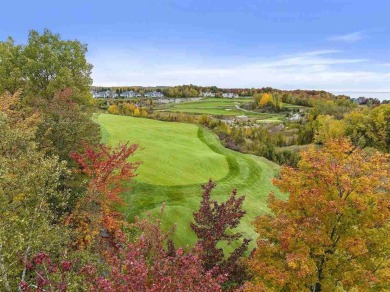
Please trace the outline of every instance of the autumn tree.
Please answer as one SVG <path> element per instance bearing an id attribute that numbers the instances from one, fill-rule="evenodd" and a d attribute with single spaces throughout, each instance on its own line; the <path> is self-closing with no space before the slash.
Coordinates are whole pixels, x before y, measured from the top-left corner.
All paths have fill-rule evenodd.
<path id="1" fill-rule="evenodd" d="M 325 115 L 326 116 L 321 115 L 317 117 L 317 128 L 314 134 L 314 142 L 319 144 L 323 144 L 331 140 L 332 139 L 339 138 L 345 135 L 345 124 L 343 120 L 336 120 L 333 116 Z"/>
<path id="2" fill-rule="evenodd" d="M 135 117 L 139 117 L 140 115 L 140 110 L 137 106 L 137 109 L 136 107 L 133 113 L 134 118 Z"/>
<path id="3" fill-rule="evenodd" d="M 192 229 L 196 234 L 198 238 L 197 245 L 201 251 L 200 255 L 205 271 L 211 271 L 214 276 L 223 275 L 227 276 L 229 281 L 240 283 L 246 275 L 241 264 L 241 258 L 248 247 L 250 239 L 243 238 L 242 233 L 232 231 L 239 225 L 241 219 L 247 213 L 241 208 L 245 198 L 244 196 L 237 197 L 237 192 L 235 189 L 230 196 L 225 202 L 219 203 L 211 198 L 211 193 L 216 185 L 211 179 L 206 185 L 202 186 L 203 190 L 201 204 L 198 211 L 194 213 L 194 223 L 190 224 Z M 234 242 L 239 246 L 229 255 L 225 254 L 220 245 L 223 243 L 230 245 Z"/>
<path id="4" fill-rule="evenodd" d="M 282 98 L 277 92 L 271 93 L 273 92 L 267 92 L 263 93 L 257 93 L 253 95 L 253 104 L 254 108 L 268 109 L 269 110 L 276 111 L 280 111 L 282 107 Z"/>
<path id="5" fill-rule="evenodd" d="M 118 115 L 120 112 L 120 110 L 118 106 L 119 105 L 113 104 L 108 107 L 108 111 L 110 114 L 114 114 Z"/>
<path id="6" fill-rule="evenodd" d="M 273 105 L 274 103 L 274 99 L 272 94 L 270 93 L 264 93 L 259 101 L 259 105 L 262 109 L 263 108 L 269 105 Z"/>
<path id="7" fill-rule="evenodd" d="M 93 115 L 90 111 L 83 110 L 82 105 L 78 104 L 72 99 L 73 91 L 71 88 L 67 88 L 62 91 L 56 92 L 53 99 L 49 102 L 42 100 L 41 104 L 46 106 L 41 106 L 39 110 L 43 120 L 38 128 L 37 139 L 42 150 L 49 154 L 57 155 L 60 160 L 64 160 L 72 165 L 73 161 L 70 156 L 70 152 L 80 152 L 84 149 L 83 144 L 96 145 L 100 142 L 99 126 L 93 120 Z"/>
<path id="8" fill-rule="evenodd" d="M 390 104 L 384 104 L 372 109 L 368 108 L 362 109 L 357 109 L 345 115 L 344 119 L 345 123 L 345 130 L 346 134 L 353 142 L 353 143 L 362 147 L 374 147 L 385 152 L 390 152 Z"/>
<path id="9" fill-rule="evenodd" d="M 251 283 L 246 286 L 248 291 L 317 291 L 354 290 L 365 291 L 370 290 L 381 291 L 388 288 L 390 269 L 390 228 L 389 224 L 390 212 L 389 179 L 390 175 L 389 156 L 375 151 L 371 153 L 355 147 L 347 140 L 342 138 L 328 142 L 324 148 L 317 151 L 313 148 L 303 152 L 297 169 L 283 167 L 279 178 L 274 183 L 284 192 L 291 194 L 287 201 L 280 200 L 271 195 L 269 199 L 270 214 L 258 217 L 255 222 L 255 228 L 258 233 L 257 248 L 248 263 L 253 276 Z"/>
<path id="10" fill-rule="evenodd" d="M 24 280 L 26 273 L 26 269 L 23 263 L 27 257 L 40 251 L 49 251 L 56 255 L 58 251 L 63 249 L 68 241 L 68 232 L 65 226 L 55 223 L 62 220 L 56 212 L 56 208 L 60 208 L 68 200 L 68 189 L 58 189 L 61 178 L 70 175 L 65 162 L 59 162 L 56 156 L 46 156 L 44 152 L 40 151 L 35 140 L 36 131 L 42 121 L 39 115 L 20 108 L 20 95 L 12 95 L 0 96 L 0 211 L 0 291 L 17 291 L 19 282 Z M 52 202 L 56 202 L 55 207 Z"/>
<path id="11" fill-rule="evenodd" d="M 221 291 L 219 282 L 222 278 L 214 278 L 210 272 L 205 272 L 202 266 L 202 262 L 197 254 L 193 252 L 186 252 L 181 248 L 176 249 L 170 239 L 173 230 L 166 232 L 161 231 L 161 220 L 153 218 L 149 220 L 143 219 L 137 219 L 134 228 L 139 234 L 135 240 L 127 243 L 122 242 L 122 247 L 118 252 L 106 254 L 105 260 L 110 268 L 103 274 L 99 274 L 99 271 L 93 266 L 85 266 L 84 271 L 88 281 L 90 291 L 105 291 L 109 292 L 122 291 L 194 291 Z"/>
<path id="12" fill-rule="evenodd" d="M 24 263 L 26 267 L 26 276 L 19 284 L 19 291 L 33 292 L 42 291 L 56 291 L 60 292 L 73 291 L 84 291 L 88 286 L 85 278 L 82 272 L 84 267 L 79 259 L 70 259 L 63 256 L 60 258 L 52 258 L 48 252 L 38 252 L 38 253 L 28 257 Z"/>
<path id="13" fill-rule="evenodd" d="M 81 172 L 85 174 L 89 179 L 86 193 L 84 197 L 79 199 L 75 208 L 67 221 L 67 222 L 77 230 L 74 240 L 74 246 L 78 248 L 82 249 L 91 244 L 96 240 L 103 239 L 114 239 L 121 232 L 120 227 L 124 223 L 123 216 L 119 212 L 115 211 L 115 207 L 119 204 L 123 204 L 123 200 L 119 196 L 129 188 L 128 184 L 134 176 L 139 163 L 133 163 L 128 161 L 129 157 L 134 154 L 139 145 L 136 144 L 130 145 L 125 144 L 119 145 L 113 149 L 108 146 L 100 144 L 96 149 L 86 144 L 83 153 L 72 153 L 71 156 L 78 164 Z"/>

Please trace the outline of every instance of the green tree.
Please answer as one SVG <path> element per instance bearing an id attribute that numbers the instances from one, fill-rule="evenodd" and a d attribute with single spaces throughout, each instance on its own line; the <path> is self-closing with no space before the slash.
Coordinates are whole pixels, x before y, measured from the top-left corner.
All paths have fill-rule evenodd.
<path id="1" fill-rule="evenodd" d="M 45 150 L 47 154 L 57 155 L 60 160 L 66 160 L 71 166 L 75 165 L 69 155 L 72 152 L 84 150 L 83 143 L 87 143 L 90 145 L 97 145 L 100 141 L 99 127 L 92 119 L 92 113 L 82 110 L 82 106 L 72 100 L 72 89 L 65 89 L 65 90 L 55 94 L 54 98 L 49 102 L 41 103 L 46 105 L 40 109 L 41 115 L 43 119 L 42 123 L 38 126 L 37 138 L 40 148 Z"/>
<path id="2" fill-rule="evenodd" d="M 28 256 L 42 250 L 54 252 L 55 254 L 64 249 L 68 238 L 66 228 L 60 224 L 55 224 L 61 220 L 56 210 L 64 205 L 68 198 L 68 191 L 64 189 L 59 189 L 60 179 L 69 175 L 65 162 L 59 163 L 57 157 L 47 157 L 43 152 L 38 150 L 35 140 L 35 134 L 38 125 L 41 121 L 37 114 L 31 115 L 24 111 L 17 110 L 19 101 L 19 95 L 12 96 L 8 95 L 0 97 L 0 225 L 0 283 L 2 291 L 17 291 L 19 281 L 24 279 L 26 271 L 23 267 L 23 262 Z"/>
<path id="3" fill-rule="evenodd" d="M 21 45 L 15 45 L 13 38 L 9 38 L 4 42 L 0 42 L 0 94 L 4 94 L 5 92 L 9 92 L 10 94 L 14 94 L 20 89 L 24 87 L 25 81 L 23 78 L 23 74 L 22 70 L 25 59 L 23 55 L 23 49 Z"/>
<path id="4" fill-rule="evenodd" d="M 91 75 L 92 65 L 87 62 L 85 55 L 87 51 L 87 46 L 76 40 L 64 40 L 57 34 L 45 29 L 41 35 L 35 30 L 30 31 L 27 45 L 24 47 L 23 54 L 26 59 L 22 69 L 24 79 L 27 80 L 27 87 L 26 94 L 32 98 L 43 98 L 49 100 L 54 98 L 55 93 L 68 88 L 72 89 L 73 99 L 82 104 L 89 104 L 93 101 L 90 92 L 90 87 L 92 83 Z"/>
<path id="5" fill-rule="evenodd" d="M 321 115 L 317 117 L 317 128 L 314 134 L 314 142 L 320 144 L 324 144 L 332 139 L 339 138 L 345 135 L 345 128 L 344 124 L 345 124 L 343 120 L 336 120 L 333 116 L 325 115 Z"/>

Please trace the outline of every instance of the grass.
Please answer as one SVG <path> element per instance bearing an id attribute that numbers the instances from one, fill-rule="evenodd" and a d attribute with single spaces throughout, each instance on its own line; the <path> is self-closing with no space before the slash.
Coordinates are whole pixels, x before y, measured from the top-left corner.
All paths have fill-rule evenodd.
<path id="1" fill-rule="evenodd" d="M 137 181 L 150 184 L 159 185 L 178 185 L 199 184 L 205 182 L 210 176 L 218 180 L 224 177 L 228 174 L 229 168 L 226 157 L 210 150 L 206 144 L 199 140 L 197 136 L 198 126 L 190 124 L 184 124 L 180 123 L 174 124 L 153 120 L 149 120 L 133 118 L 122 116 L 100 115 L 98 119 L 105 131 L 103 133 L 103 139 L 111 145 L 116 145 L 120 142 L 128 142 L 140 145 L 141 150 L 136 153 L 134 157 L 134 161 L 142 161 L 143 165 L 139 168 Z M 203 171 L 207 168 L 207 172 Z"/>
<path id="2" fill-rule="evenodd" d="M 202 191 L 200 185 L 207 182 L 210 177 L 219 184 L 214 191 L 213 196 L 216 200 L 225 200 L 234 187 L 238 189 L 238 194 L 247 196 L 243 207 L 248 212 L 237 229 L 252 238 L 257 237 L 250 222 L 257 216 L 267 212 L 266 199 L 269 193 L 273 192 L 279 197 L 285 198 L 271 182 L 272 178 L 278 173 L 279 166 L 263 158 L 239 153 L 224 148 L 214 134 L 200 126 L 189 124 L 164 122 L 146 119 L 104 114 L 100 114 L 97 118 L 97 122 L 101 125 L 104 142 L 113 145 L 120 141 L 127 141 L 140 144 L 141 148 L 133 159 L 143 162 L 138 171 L 139 175 L 131 183 L 132 189 L 124 197 L 127 204 L 122 210 L 131 222 L 135 216 L 147 216 L 148 212 L 158 215 L 162 205 L 165 204 L 165 212 L 163 220 L 163 227 L 167 229 L 175 223 L 177 227 L 174 240 L 180 246 L 192 245 L 197 238 L 190 228 L 189 223 L 192 219 L 192 213 L 199 207 Z"/>
<path id="3" fill-rule="evenodd" d="M 251 118 L 256 118 L 260 120 L 277 120 L 281 121 L 285 116 L 282 114 L 265 113 L 250 111 L 246 111 L 239 108 L 252 100 L 249 98 L 227 99 L 229 98 L 207 98 L 198 101 L 186 102 L 181 103 L 177 104 L 169 104 L 161 108 L 165 111 L 178 112 L 197 114 L 215 115 L 228 116 L 239 116 L 243 115 L 247 116 Z"/>

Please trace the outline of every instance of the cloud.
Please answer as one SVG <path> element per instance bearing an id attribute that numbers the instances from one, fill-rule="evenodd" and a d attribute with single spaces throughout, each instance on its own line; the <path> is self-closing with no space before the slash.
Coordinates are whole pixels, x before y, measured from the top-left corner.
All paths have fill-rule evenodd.
<path id="1" fill-rule="evenodd" d="M 366 36 L 363 31 L 357 31 L 359 32 L 348 33 L 350 34 L 338 35 L 329 37 L 328 40 L 333 41 L 338 41 L 342 42 L 351 43 L 359 41 L 365 38 Z"/>
<path id="2" fill-rule="evenodd" d="M 132 54 L 116 52 L 107 53 L 103 56 L 95 56 L 90 60 L 95 66 L 93 72 L 94 84 L 103 86 L 136 85 L 148 86 L 189 84 L 206 85 L 214 85 L 225 88 L 236 87 L 255 87 L 270 86 L 283 89 L 319 89 L 340 91 L 344 90 L 367 91 L 390 91 L 390 72 L 385 71 L 381 72 L 372 70 L 370 60 L 358 58 L 342 58 L 337 55 L 339 52 L 332 50 L 322 50 L 279 56 L 271 59 L 237 60 L 231 57 L 224 60 L 202 59 L 197 56 L 184 56 L 175 57 L 175 54 L 167 54 L 161 53 L 157 58 L 153 54 L 133 53 Z"/>
<path id="3" fill-rule="evenodd" d="M 369 61 L 366 59 L 347 59 L 337 58 L 326 56 L 337 53 L 340 51 L 330 50 L 323 50 L 321 51 L 315 51 L 307 52 L 299 54 L 282 57 L 275 61 L 267 62 L 263 63 L 262 66 L 267 67 L 277 67 L 300 66 L 308 66 L 327 65 L 344 64 L 348 64 L 359 63 Z"/>

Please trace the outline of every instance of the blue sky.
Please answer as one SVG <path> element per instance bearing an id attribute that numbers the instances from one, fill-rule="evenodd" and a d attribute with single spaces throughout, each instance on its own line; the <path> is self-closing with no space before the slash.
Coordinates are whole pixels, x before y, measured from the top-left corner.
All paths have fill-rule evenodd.
<path id="1" fill-rule="evenodd" d="M 390 1 L 332 0 L 223 0 L 174 0 L 104 1 L 90 0 L 48 1 L 37 0 L 33 1 L 6 1 L 1 5 L 3 14 L 0 18 L 0 40 L 10 35 L 18 42 L 25 42 L 29 29 L 41 30 L 47 28 L 61 34 L 63 38 L 77 39 L 89 45 L 88 59 L 94 66 L 92 77 L 95 85 L 173 85 L 182 84 L 215 85 L 222 87 L 256 87 L 269 86 L 286 89 L 310 89 L 370 91 L 390 91 Z"/>

